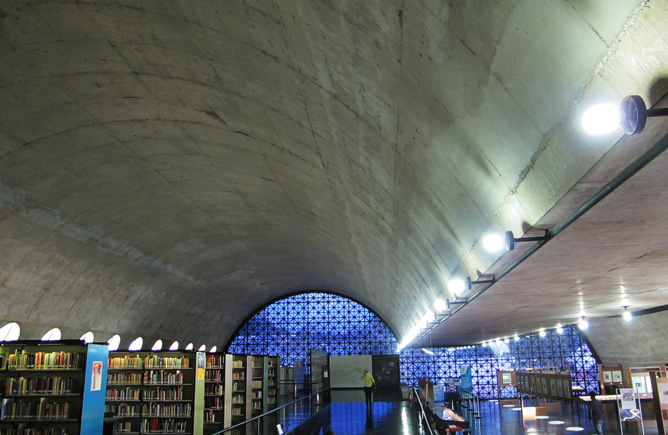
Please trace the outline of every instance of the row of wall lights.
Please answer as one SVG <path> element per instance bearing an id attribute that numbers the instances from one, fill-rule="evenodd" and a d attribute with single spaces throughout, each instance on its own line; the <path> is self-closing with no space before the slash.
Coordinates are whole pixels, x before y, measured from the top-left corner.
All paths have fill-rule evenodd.
<path id="1" fill-rule="evenodd" d="M 494 343 L 499 344 L 503 342 L 507 344 L 511 341 L 509 337 L 502 338 L 498 338 L 491 340 L 486 340 L 481 343 L 483 347 L 486 347 L 488 343 Z M 588 329 L 589 325 L 586 316 L 582 315 L 577 325 L 579 329 L 584 330 Z M 630 322 L 633 317 L 632 313 L 628 310 L 628 306 L 624 306 L 624 311 L 622 317 L 626 322 Z M 563 334 L 564 330 L 562 324 L 558 322 L 554 330 L 559 334 Z M 544 327 L 538 330 L 538 335 L 541 337 L 545 337 L 547 333 Z M 516 332 L 512 339 L 519 342 L 520 338 Z"/>
<path id="2" fill-rule="evenodd" d="M 20 334 L 20 326 L 15 322 L 11 322 L 0 328 L 0 342 L 7 342 L 19 340 Z M 42 336 L 41 341 L 58 341 L 63 337 L 59 328 L 52 328 Z M 121 340 L 120 336 L 116 334 L 107 341 L 109 351 L 115 351 L 119 349 Z M 143 337 L 138 337 L 128 346 L 128 351 L 141 351 L 143 346 Z M 80 336 L 80 340 L 88 344 L 94 342 L 94 334 L 91 330 Z M 151 349 L 153 351 L 161 351 L 163 346 L 163 341 L 159 339 L 154 344 Z M 179 341 L 174 341 L 169 348 L 170 351 L 175 351 L 179 349 Z M 193 343 L 189 343 L 185 348 L 186 351 L 192 351 L 194 347 Z M 198 350 L 200 352 L 206 352 L 206 345 L 202 345 Z M 217 346 L 214 346 L 208 351 L 214 354 L 217 350 Z"/>
<path id="3" fill-rule="evenodd" d="M 610 104 L 597 105 L 584 112 L 582 119 L 583 130 L 591 134 L 604 134 L 613 132 L 621 126 L 625 133 L 630 135 L 640 133 L 644 128 L 648 117 L 668 116 L 668 108 L 648 109 L 642 97 L 634 95 L 624 97 L 620 106 L 616 107 Z M 502 236 L 498 234 L 490 234 L 482 238 L 483 247 L 489 252 L 512 251 L 518 242 L 546 242 L 550 236 L 549 230 L 544 230 L 545 234 L 541 236 L 515 238 L 512 231 L 508 231 Z M 452 301 L 438 298 L 434 301 L 434 309 L 444 320 L 450 314 L 443 314 L 446 310 L 450 310 L 452 304 L 466 304 L 468 300 L 456 301 L 465 290 L 470 290 L 473 284 L 493 283 L 495 279 L 473 281 L 469 278 L 453 277 L 447 282 L 447 288 L 456 299 Z M 429 329 L 429 324 L 435 320 L 434 310 L 428 309 L 426 313 L 401 342 L 398 347 L 399 351 L 408 345 L 421 333 Z M 582 329 L 586 329 L 589 324 L 583 315 L 578 325 Z M 631 321 L 632 315 L 626 307 L 622 317 L 627 321 Z M 557 331 L 564 331 L 559 324 Z M 539 333 L 545 333 L 543 328 Z"/>

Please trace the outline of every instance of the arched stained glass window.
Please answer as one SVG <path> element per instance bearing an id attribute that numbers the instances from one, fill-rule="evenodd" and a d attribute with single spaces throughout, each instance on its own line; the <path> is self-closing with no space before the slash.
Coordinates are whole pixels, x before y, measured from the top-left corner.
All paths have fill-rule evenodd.
<path id="1" fill-rule="evenodd" d="M 308 367 L 310 348 L 325 350 L 328 355 L 396 354 L 397 342 L 389 328 L 374 313 L 352 300 L 328 293 L 303 293 L 275 302 L 254 315 L 240 330 L 227 349 L 228 353 L 280 356 L 282 365 L 293 366 L 296 361 Z M 440 385 L 447 385 L 459 378 L 461 366 L 466 365 L 471 367 L 474 394 L 490 399 L 499 397 L 497 382 L 497 368 L 523 368 L 529 365 L 549 366 L 570 371 L 575 384 L 587 391 L 598 391 L 598 364 L 586 342 L 574 326 L 565 326 L 562 335 L 550 329 L 544 338 L 535 333 L 522 336 L 518 341 L 510 340 L 483 346 L 479 345 L 460 348 L 405 349 L 400 353 L 401 382 L 416 386 L 419 377 L 424 377 Z M 514 387 L 500 390 L 500 398 L 515 397 L 517 393 Z"/>
<path id="2" fill-rule="evenodd" d="M 281 356 L 281 364 L 291 366 L 298 362 L 308 366 L 309 352 L 311 348 L 324 350 L 329 355 L 361 355 L 365 354 L 378 355 L 396 353 L 397 341 L 387 325 L 374 313 L 360 304 L 344 297 L 328 293 L 301 293 L 278 301 L 266 307 L 250 319 L 240 330 L 227 349 L 228 353 Z"/>

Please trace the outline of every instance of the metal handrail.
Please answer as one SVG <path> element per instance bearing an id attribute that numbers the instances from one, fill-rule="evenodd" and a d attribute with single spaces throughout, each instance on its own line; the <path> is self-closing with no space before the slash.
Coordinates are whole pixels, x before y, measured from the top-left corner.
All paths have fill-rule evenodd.
<path id="1" fill-rule="evenodd" d="M 428 431 L 430 435 L 434 435 L 434 433 L 431 427 L 430 421 L 429 420 L 424 409 L 424 407 L 421 401 L 418 393 L 416 389 L 413 386 L 413 394 L 420 407 L 420 411 L 421 417 L 424 421 L 428 429 Z"/>
<path id="2" fill-rule="evenodd" d="M 231 426 L 213 434 L 214 435 L 224 434 L 224 433 L 243 426 L 253 421 L 263 418 L 284 408 L 304 400 L 309 399 L 330 389 L 326 388 L 318 391 L 307 396 L 305 396 L 280 406 L 272 410 L 239 423 L 235 425 Z"/>

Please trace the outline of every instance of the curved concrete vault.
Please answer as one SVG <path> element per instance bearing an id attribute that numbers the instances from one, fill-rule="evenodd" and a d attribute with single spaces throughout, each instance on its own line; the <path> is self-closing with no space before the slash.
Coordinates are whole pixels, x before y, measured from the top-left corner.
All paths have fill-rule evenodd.
<path id="1" fill-rule="evenodd" d="M 443 285 L 453 273 L 477 277 L 509 262 L 479 250 L 480 235 L 489 230 L 513 230 L 518 236 L 535 227 L 549 227 L 579 205 L 585 193 L 623 167 L 630 153 L 608 158 L 599 178 L 579 183 L 622 135 L 591 139 L 580 133 L 576 120 L 587 104 L 636 92 L 655 105 L 668 89 L 662 80 L 668 73 L 668 3 L 664 1 L 542 1 L 454 2 L 399 0 L 367 1 L 21 1 L 0 1 L 0 104 L 0 320 L 21 322 L 26 337 L 35 338 L 54 325 L 73 338 L 90 329 L 105 339 L 113 333 L 223 345 L 243 320 L 269 301 L 301 290 L 329 290 L 352 298 L 375 310 L 399 335 L 406 334 L 437 296 L 447 297 Z M 565 296 L 550 312 L 515 304 L 536 290 L 526 283 L 487 291 L 497 299 L 473 303 L 459 314 L 471 327 L 453 338 L 444 322 L 436 344 L 471 343 L 497 333 L 530 332 L 551 316 L 563 322 L 575 321 L 582 300 L 566 297 L 578 292 L 579 280 L 555 269 L 545 280 L 558 283 Z M 596 302 L 616 287 L 594 288 L 585 308 L 594 318 L 617 314 L 616 305 Z M 630 291 L 639 309 L 660 305 L 663 287 Z M 639 143 L 646 148 L 666 133 L 657 126 Z"/>

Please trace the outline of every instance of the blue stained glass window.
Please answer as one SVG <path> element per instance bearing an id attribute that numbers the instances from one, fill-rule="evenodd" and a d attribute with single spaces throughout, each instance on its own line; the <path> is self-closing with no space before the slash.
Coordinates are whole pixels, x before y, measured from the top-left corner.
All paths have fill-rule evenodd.
<path id="1" fill-rule="evenodd" d="M 583 388 L 583 393 L 591 391 L 601 392 L 598 381 L 598 364 L 591 351 L 575 327 L 567 326 L 562 334 L 549 330 L 544 338 L 535 333 L 521 336 L 519 341 L 493 343 L 485 347 L 479 345 L 465 348 L 436 348 L 428 349 L 428 353 L 421 349 L 406 349 L 400 354 L 401 381 L 415 386 L 418 378 L 423 377 L 444 386 L 449 378 L 459 378 L 461 365 L 469 365 L 472 370 L 473 394 L 485 399 L 513 397 L 517 397 L 517 391 L 513 388 L 498 388 L 497 369 L 520 369 L 528 367 L 548 367 L 561 370 L 570 370 L 574 384 Z"/>
<path id="2" fill-rule="evenodd" d="M 328 293 L 315 292 L 295 295 L 278 301 L 265 308 L 254 316 L 244 325 L 228 347 L 227 353 L 267 355 L 280 355 L 282 365 L 292 366 L 297 362 L 309 366 L 309 352 L 312 348 L 324 350 L 330 355 L 351 355 L 372 354 L 376 355 L 396 353 L 397 341 L 385 323 L 375 314 L 360 304 L 344 297 Z"/>
<path id="3" fill-rule="evenodd" d="M 379 355 L 396 353 L 397 341 L 390 329 L 378 316 L 360 304 L 344 297 L 328 293 L 314 292 L 295 295 L 278 301 L 264 308 L 249 320 L 230 343 L 226 352 L 231 353 L 280 356 L 282 365 L 293 367 L 297 361 L 308 368 L 310 348 L 321 349 L 329 355 L 355 355 L 364 354 Z M 516 389 L 507 387 L 499 390 L 497 386 L 497 368 L 520 369 L 529 366 L 551 367 L 559 369 L 570 369 L 574 383 L 587 391 L 599 391 L 598 364 L 588 346 L 575 327 L 566 326 L 562 335 L 550 329 L 544 338 L 535 333 L 522 336 L 519 341 L 501 342 L 485 347 L 479 345 L 461 348 L 410 349 L 404 349 L 400 355 L 401 382 L 416 386 L 418 377 L 423 377 L 443 386 L 449 378 L 458 378 L 463 364 L 472 368 L 473 393 L 483 398 L 516 397 Z"/>

